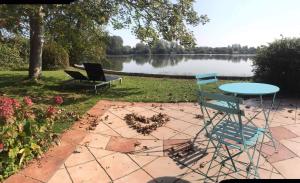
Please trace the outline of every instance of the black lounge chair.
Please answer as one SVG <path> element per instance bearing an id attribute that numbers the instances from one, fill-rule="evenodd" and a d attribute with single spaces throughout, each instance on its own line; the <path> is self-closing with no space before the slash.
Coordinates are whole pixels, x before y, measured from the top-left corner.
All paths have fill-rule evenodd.
<path id="1" fill-rule="evenodd" d="M 102 65 L 97 63 L 83 63 L 85 69 L 87 74 L 88 78 L 89 81 L 93 81 L 95 84 L 94 85 L 95 92 L 97 92 L 97 86 L 106 85 L 104 84 L 109 84 L 110 87 L 112 82 L 118 80 L 121 84 L 122 82 L 122 78 L 118 76 L 109 75 L 105 75 L 103 69 L 102 70 Z M 99 82 L 100 80 L 100 83 L 96 83 L 97 82 Z"/>
<path id="2" fill-rule="evenodd" d="M 73 80 L 85 81 L 89 79 L 80 72 L 78 71 L 65 70 L 65 74 L 66 72 L 71 78 L 72 76 Z"/>

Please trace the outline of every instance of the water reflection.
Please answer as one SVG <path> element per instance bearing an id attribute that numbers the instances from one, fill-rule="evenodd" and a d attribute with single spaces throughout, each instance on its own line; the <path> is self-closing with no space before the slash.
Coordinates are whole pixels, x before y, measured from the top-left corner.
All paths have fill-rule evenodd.
<path id="1" fill-rule="evenodd" d="M 193 75 L 200 72 L 218 72 L 219 75 L 240 76 L 252 76 L 252 55 L 153 55 L 149 56 L 145 55 L 135 55 L 133 56 L 112 56 L 108 57 L 109 62 L 104 64 L 104 68 L 114 70 L 128 72 L 150 73 L 167 74 L 177 74 L 179 75 L 184 74 Z M 241 70 L 239 71 L 233 71 L 233 69 Z"/>

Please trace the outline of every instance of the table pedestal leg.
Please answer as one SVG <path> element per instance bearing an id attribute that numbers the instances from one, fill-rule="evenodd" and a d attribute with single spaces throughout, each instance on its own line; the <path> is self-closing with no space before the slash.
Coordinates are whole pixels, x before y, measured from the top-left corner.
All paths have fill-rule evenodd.
<path id="1" fill-rule="evenodd" d="M 275 151 L 277 151 L 277 147 L 271 131 L 270 129 L 269 122 L 270 113 L 274 105 L 276 94 L 276 92 L 273 96 L 273 98 L 271 104 L 270 109 L 266 109 L 266 107 L 264 107 L 263 102 L 263 98 L 261 94 L 260 97 L 260 104 L 262 108 L 262 111 L 264 115 L 265 121 L 265 131 L 266 129 L 265 133 L 266 137 L 268 137 L 272 142 L 273 146 L 275 149 Z"/>

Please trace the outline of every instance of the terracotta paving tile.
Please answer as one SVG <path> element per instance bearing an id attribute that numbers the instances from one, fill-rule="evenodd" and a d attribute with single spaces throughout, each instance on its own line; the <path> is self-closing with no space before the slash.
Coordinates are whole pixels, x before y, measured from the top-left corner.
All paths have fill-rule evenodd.
<path id="1" fill-rule="evenodd" d="M 98 134 L 112 136 L 120 136 L 120 134 L 119 134 L 115 131 L 114 130 L 109 128 L 110 129 L 104 130 L 106 131 L 96 132 Z M 93 133 L 92 131 L 91 133 Z"/>
<path id="2" fill-rule="evenodd" d="M 138 155 L 128 154 L 133 160 L 134 161 L 140 166 L 142 167 L 149 163 L 158 158 L 158 156 L 146 156 Z"/>
<path id="3" fill-rule="evenodd" d="M 189 114 L 195 114 L 193 115 L 201 113 L 200 106 L 193 106 L 195 107 L 189 106 L 183 106 L 182 110 L 181 111 L 186 113 Z"/>
<path id="4" fill-rule="evenodd" d="M 169 139 L 193 139 L 193 137 L 189 135 L 181 133 L 179 133 L 174 136 Z"/>
<path id="5" fill-rule="evenodd" d="M 104 123 L 109 127 L 113 129 L 125 126 L 127 126 L 126 122 L 118 117 L 115 118 L 110 120 L 104 120 L 103 123 Z"/>
<path id="6" fill-rule="evenodd" d="M 157 159 L 145 166 L 144 165 L 144 170 L 154 177 L 154 178 L 171 176 L 172 177 L 181 177 L 185 175 L 189 169 L 187 168 L 182 168 L 177 165 L 173 160 L 168 157 L 161 157 Z"/>
<path id="7" fill-rule="evenodd" d="M 22 174 L 29 177 L 45 182 L 47 182 L 59 167 L 63 164 L 63 160 L 61 159 L 49 156 L 45 157 L 44 157 L 38 162 L 36 161 L 25 168 L 24 170 L 20 171 L 20 174 Z"/>
<path id="8" fill-rule="evenodd" d="M 198 125 L 203 125 L 204 121 L 204 119 L 198 118 L 197 118 L 195 114 L 187 114 L 178 118 L 181 120 L 187 122 L 191 124 Z M 202 114 L 201 116 L 203 116 Z"/>
<path id="9" fill-rule="evenodd" d="M 153 116 L 158 114 L 159 113 L 151 110 L 147 110 L 142 112 L 137 113 L 138 115 L 145 116 L 147 118 L 149 118 Z"/>
<path id="10" fill-rule="evenodd" d="M 156 128 L 158 129 L 154 131 L 150 134 L 153 136 L 159 139 L 168 139 L 175 135 L 179 133 L 179 132 L 163 126 L 163 127 Z"/>
<path id="11" fill-rule="evenodd" d="M 182 131 L 186 129 L 191 126 L 193 125 L 190 123 L 185 122 L 180 120 L 172 119 L 171 117 L 170 121 L 167 122 L 165 126 L 178 131 Z"/>
<path id="12" fill-rule="evenodd" d="M 137 141 L 141 144 L 137 146 L 136 147 L 134 154 L 139 155 L 159 156 L 163 156 L 163 141 L 161 140 L 139 140 Z"/>
<path id="13" fill-rule="evenodd" d="M 259 175 L 261 179 L 270 179 L 279 178 L 279 177 L 283 178 L 280 174 L 270 163 L 266 162 L 264 164 L 259 166 L 258 171 Z"/>
<path id="14" fill-rule="evenodd" d="M 274 139 L 281 141 L 279 140 L 294 138 L 298 136 L 289 130 L 283 127 L 271 127 L 270 129 L 272 133 L 273 138 L 276 138 Z"/>
<path id="15" fill-rule="evenodd" d="M 140 134 L 135 130 L 131 128 L 128 127 L 128 126 L 124 126 L 119 128 L 114 129 L 117 133 L 121 135 L 122 137 L 131 138 L 136 136 Z"/>
<path id="16" fill-rule="evenodd" d="M 71 177 L 74 183 L 79 183 L 79 182 L 83 183 L 83 182 L 87 183 L 98 182 L 101 180 L 101 183 L 107 183 L 112 181 L 100 165 L 95 161 L 92 161 L 90 162 L 76 166 L 69 168 L 68 169 L 69 172 Z"/>
<path id="17" fill-rule="evenodd" d="M 136 146 L 138 142 L 136 139 L 132 139 L 120 137 L 111 137 L 109 142 L 108 143 L 106 147 L 106 150 L 112 151 L 121 152 L 125 153 L 134 152 Z"/>
<path id="18" fill-rule="evenodd" d="M 111 137 L 109 136 L 107 136 L 99 134 L 89 133 L 82 141 L 80 144 L 83 145 L 85 145 L 89 147 L 101 148 L 105 149 L 105 148 Z"/>
<path id="19" fill-rule="evenodd" d="M 291 108 L 290 107 L 288 108 L 280 109 L 280 108 L 276 110 L 276 115 L 281 115 L 279 116 L 287 117 L 293 119 L 291 118 L 295 118 L 296 114 L 296 109 L 295 107 Z"/>
<path id="20" fill-rule="evenodd" d="M 141 113 L 145 111 L 147 111 L 149 110 L 143 107 L 135 106 L 126 106 L 124 109 L 130 112 L 135 113 Z"/>
<path id="21" fill-rule="evenodd" d="M 299 156 L 300 158 L 300 137 L 295 138 L 283 140 L 282 139 L 281 143 L 288 148 L 293 152 Z"/>
<path id="22" fill-rule="evenodd" d="M 29 177 L 25 177 L 24 175 L 18 174 L 14 174 L 4 181 L 4 183 L 43 183 L 40 181 L 36 180 Z"/>
<path id="23" fill-rule="evenodd" d="M 300 123 L 300 105 L 297 109 L 296 114 L 296 122 L 299 123 Z"/>
<path id="24" fill-rule="evenodd" d="M 105 124 L 106 123 L 100 122 L 95 129 L 96 130 L 92 130 L 89 132 L 94 133 L 99 133 L 110 129 L 112 129 Z"/>
<path id="25" fill-rule="evenodd" d="M 193 137 L 197 136 L 196 135 L 203 127 L 196 125 L 194 125 L 190 127 L 183 131 L 182 133 L 189 135 Z M 204 131 L 200 133 L 199 137 L 200 137 L 204 136 L 201 134 L 204 134 Z"/>
<path id="26" fill-rule="evenodd" d="M 161 111 L 161 113 L 168 115 L 168 116 L 173 118 L 177 118 L 177 119 L 187 114 L 181 111 L 169 109 L 163 109 L 165 110 Z"/>
<path id="27" fill-rule="evenodd" d="M 300 136 L 300 124 L 296 124 L 292 125 L 288 125 L 283 127 L 285 128 L 292 132 L 298 136 Z"/>
<path id="28" fill-rule="evenodd" d="M 141 134 L 137 134 L 139 135 L 133 137 L 131 138 L 142 139 L 151 139 L 153 140 L 158 139 L 150 134 L 148 135 Z"/>
<path id="29" fill-rule="evenodd" d="M 262 153 L 266 155 L 269 162 L 271 162 L 271 163 L 280 161 L 295 157 L 296 157 L 296 154 L 291 151 L 291 150 L 287 148 L 283 145 L 280 144 L 276 147 L 278 148 L 278 152 L 275 152 L 275 150 L 273 146 L 272 147 L 272 142 L 269 142 L 264 145 L 263 145 L 262 149 Z"/>
<path id="30" fill-rule="evenodd" d="M 275 114 L 273 118 L 270 118 L 271 122 L 271 124 L 274 123 L 279 123 L 283 125 L 292 124 L 296 123 L 296 121 L 295 117 L 291 118 L 292 117 L 283 116 L 276 114 Z"/>
<path id="31" fill-rule="evenodd" d="M 189 172 L 178 181 L 178 182 L 183 183 L 186 181 L 190 183 L 193 183 L 204 182 L 205 178 L 202 174 L 195 172 L 191 171 Z"/>
<path id="32" fill-rule="evenodd" d="M 179 149 L 183 149 L 191 145 L 189 140 L 177 139 L 170 139 L 168 140 L 164 140 L 163 148 L 164 154 L 166 157 L 169 153 L 169 151 L 175 151 Z"/>
<path id="33" fill-rule="evenodd" d="M 105 121 L 109 121 L 114 119 L 118 117 L 109 111 L 106 111 L 99 119 L 99 121 L 104 122 Z"/>
<path id="34" fill-rule="evenodd" d="M 152 177 L 148 175 L 145 171 L 140 169 L 141 170 L 138 170 L 128 175 L 114 181 L 114 183 L 143 183 L 141 182 L 145 183 L 150 182 L 152 179 Z"/>
<path id="35" fill-rule="evenodd" d="M 75 123 L 71 126 L 70 130 L 75 130 L 84 131 L 84 132 L 88 130 L 86 130 L 89 126 L 89 122 L 88 124 L 89 120 L 86 118 L 82 118 L 84 119 L 80 119 L 79 121 L 73 122 Z"/>
<path id="36" fill-rule="evenodd" d="M 132 113 L 124 109 L 109 109 L 110 112 L 122 119 L 124 118 L 126 114 L 128 114 Z"/>
<path id="37" fill-rule="evenodd" d="M 285 178 L 290 179 L 300 179 L 299 168 L 300 170 L 300 159 L 299 157 L 295 157 L 295 158 L 288 159 L 283 161 L 275 162 L 277 163 L 272 163 L 272 164 Z"/>
<path id="38" fill-rule="evenodd" d="M 116 154 L 109 155 L 102 158 L 98 160 L 102 166 L 103 166 L 106 171 L 111 177 L 114 180 L 124 176 L 138 169 L 139 169 L 138 165 L 131 160 L 132 159 L 128 157 L 128 155 L 121 153 L 114 153 Z"/>
<path id="39" fill-rule="evenodd" d="M 65 162 L 66 167 L 69 167 L 84 163 L 90 161 L 94 160 L 94 158 L 93 156 L 86 147 L 82 146 L 78 146 L 74 152 L 68 158 Z"/>
<path id="40" fill-rule="evenodd" d="M 108 155 L 110 155 L 115 153 L 117 152 L 105 150 L 103 149 L 88 147 L 88 148 L 93 155 L 98 159 L 99 159 Z"/>
<path id="41" fill-rule="evenodd" d="M 55 146 L 49 149 L 46 154 L 50 156 L 56 157 L 58 158 L 65 159 L 69 156 L 71 155 L 75 148 L 75 145 L 67 142 L 65 141 L 61 141 L 61 143 L 57 146 Z"/>
<path id="42" fill-rule="evenodd" d="M 70 130 L 66 132 L 62 135 L 61 140 L 64 141 L 75 144 L 79 144 L 84 138 L 87 134 L 87 132 L 79 130 Z"/>
<path id="43" fill-rule="evenodd" d="M 51 178 L 48 183 L 58 183 L 62 182 L 67 183 L 72 183 L 72 181 L 69 176 L 66 170 L 67 169 L 61 169 L 57 171 L 56 172 Z"/>

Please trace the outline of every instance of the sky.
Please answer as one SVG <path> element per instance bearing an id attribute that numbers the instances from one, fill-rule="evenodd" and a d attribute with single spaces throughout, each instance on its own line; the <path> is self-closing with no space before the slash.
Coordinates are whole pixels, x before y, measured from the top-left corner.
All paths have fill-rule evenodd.
<path id="1" fill-rule="evenodd" d="M 207 14 L 210 20 L 210 22 L 203 26 L 189 27 L 193 32 L 196 39 L 197 46 L 206 46 L 217 47 L 226 46 L 234 44 L 238 44 L 252 46 L 257 46 L 264 45 L 276 39 L 280 39 L 282 34 L 285 37 L 300 37 L 300 0 L 195 0 L 194 9 L 200 14 Z M 132 34 L 130 29 L 114 30 L 110 26 L 106 29 L 113 35 L 117 35 L 122 37 L 125 45 L 136 46 L 134 45 L 140 41 Z"/>

